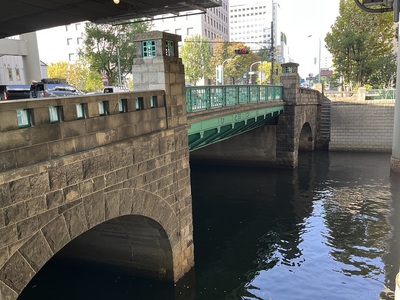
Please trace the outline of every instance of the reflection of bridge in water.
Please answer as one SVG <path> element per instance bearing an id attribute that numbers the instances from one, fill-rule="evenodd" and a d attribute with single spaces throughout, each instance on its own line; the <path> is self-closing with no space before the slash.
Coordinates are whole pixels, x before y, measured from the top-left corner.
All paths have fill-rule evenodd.
<path id="1" fill-rule="evenodd" d="M 134 78 L 135 86 L 140 92 L 3 102 L 0 106 L 0 290 L 0 295 L 5 299 L 15 299 L 43 265 L 62 249 L 64 254 L 72 258 L 120 268 L 140 276 L 152 277 L 176 282 L 194 266 L 192 212 L 189 159 L 202 159 L 225 159 L 230 162 L 264 164 L 291 168 L 296 167 L 299 149 L 311 150 L 322 145 L 324 140 L 320 130 L 321 94 L 317 91 L 300 88 L 296 64 L 286 65 L 281 79 L 283 86 L 197 87 L 185 89 L 183 65 L 178 57 L 178 36 L 166 33 L 154 32 L 136 36 L 138 55 L 134 62 L 136 73 Z M 142 58 L 141 42 L 153 40 L 157 49 L 154 57 Z M 164 51 L 172 45 L 175 51 Z M 159 81 L 150 82 L 148 74 L 154 79 Z M 232 90 L 234 97 L 226 97 Z M 193 112 L 186 113 L 188 106 Z M 165 53 L 176 53 L 172 57 Z"/>

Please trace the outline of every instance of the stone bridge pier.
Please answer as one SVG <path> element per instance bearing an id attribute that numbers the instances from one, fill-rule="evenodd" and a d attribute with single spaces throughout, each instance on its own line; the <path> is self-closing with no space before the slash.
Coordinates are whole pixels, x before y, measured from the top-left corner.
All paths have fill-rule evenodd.
<path id="1" fill-rule="evenodd" d="M 76 97 L 51 98 L 31 101 L 10 101 L 0 106 L 0 300 L 15 300 L 38 271 L 58 253 L 69 259 L 81 260 L 98 267 L 114 267 L 138 275 L 176 282 L 194 266 L 194 254 L 188 142 L 183 65 L 178 56 L 178 46 L 179 36 L 158 32 L 136 37 L 138 56 L 134 63 L 134 73 L 141 77 L 136 87 L 145 91 Z"/>

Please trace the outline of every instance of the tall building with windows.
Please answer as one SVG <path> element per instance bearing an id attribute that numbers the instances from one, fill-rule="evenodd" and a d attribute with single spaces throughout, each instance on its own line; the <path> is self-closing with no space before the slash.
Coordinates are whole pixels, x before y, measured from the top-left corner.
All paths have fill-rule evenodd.
<path id="1" fill-rule="evenodd" d="M 283 59 L 281 51 L 276 52 L 276 50 L 282 48 L 281 39 L 278 28 L 278 16 L 279 4 L 273 0 L 269 1 L 261 0 L 230 0 L 229 5 L 229 24 L 230 42 L 242 42 L 249 46 L 251 50 L 256 51 L 262 49 L 274 49 L 277 57 L 281 60 Z"/>
<path id="2" fill-rule="evenodd" d="M 78 59 L 78 53 L 79 49 L 82 45 L 85 26 L 85 22 L 78 22 L 80 23 L 75 23 L 51 28 L 37 31 L 37 35 L 40 59 L 46 63 L 65 62 L 76 62 Z"/>
<path id="3" fill-rule="evenodd" d="M 196 10 L 182 13 L 178 16 L 175 16 L 171 14 L 156 16 L 154 21 L 152 23 L 152 30 L 164 31 L 175 34 L 181 35 L 183 43 L 188 36 L 197 35 L 201 35 L 213 40 L 219 38 L 227 41 L 229 40 L 228 5 L 228 0 L 221 0 L 221 7 L 209 8 L 204 12 Z"/>
<path id="4" fill-rule="evenodd" d="M 175 16 L 171 14 L 156 16 L 153 21 L 151 30 L 163 31 L 179 35 L 181 35 L 182 39 L 181 46 L 187 37 L 195 35 L 200 35 L 206 37 L 211 40 L 220 39 L 227 41 L 229 41 L 229 18 L 228 7 L 229 5 L 228 0 L 221 0 L 221 7 L 209 8 L 204 12 L 196 10 L 182 13 L 178 16 Z M 197 84 L 201 85 L 203 84 L 207 85 L 211 83 L 208 79 L 204 78 Z"/>

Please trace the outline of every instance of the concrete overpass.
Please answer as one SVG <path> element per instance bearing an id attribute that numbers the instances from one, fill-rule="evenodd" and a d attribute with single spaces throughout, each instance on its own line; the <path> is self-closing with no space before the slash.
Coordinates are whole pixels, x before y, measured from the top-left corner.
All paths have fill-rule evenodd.
<path id="1" fill-rule="evenodd" d="M 187 0 L 183 1 L 173 0 L 99 0 L 95 1 L 91 0 L 40 0 L 30 1 L 15 0 L 11 1 L 2 1 L 2 13 L 0 17 L 0 39 L 7 37 L 72 23 L 89 20 L 95 23 L 116 23 L 139 18 L 151 18 L 152 16 L 169 13 L 176 14 L 180 12 L 198 9 L 203 10 L 221 5 L 219 0 Z"/>

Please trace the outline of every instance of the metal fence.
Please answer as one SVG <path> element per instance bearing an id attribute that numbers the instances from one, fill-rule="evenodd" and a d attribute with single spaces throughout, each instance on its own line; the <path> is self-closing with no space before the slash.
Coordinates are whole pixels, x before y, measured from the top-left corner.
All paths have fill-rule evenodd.
<path id="1" fill-rule="evenodd" d="M 366 92 L 365 100 L 390 100 L 395 99 L 396 93 L 396 89 L 372 89 Z"/>
<path id="2" fill-rule="evenodd" d="M 276 100 L 283 100 L 283 86 L 252 85 L 225 85 L 223 86 L 200 86 L 186 87 L 186 102 L 187 112 L 192 112 L 240 104 Z"/>

